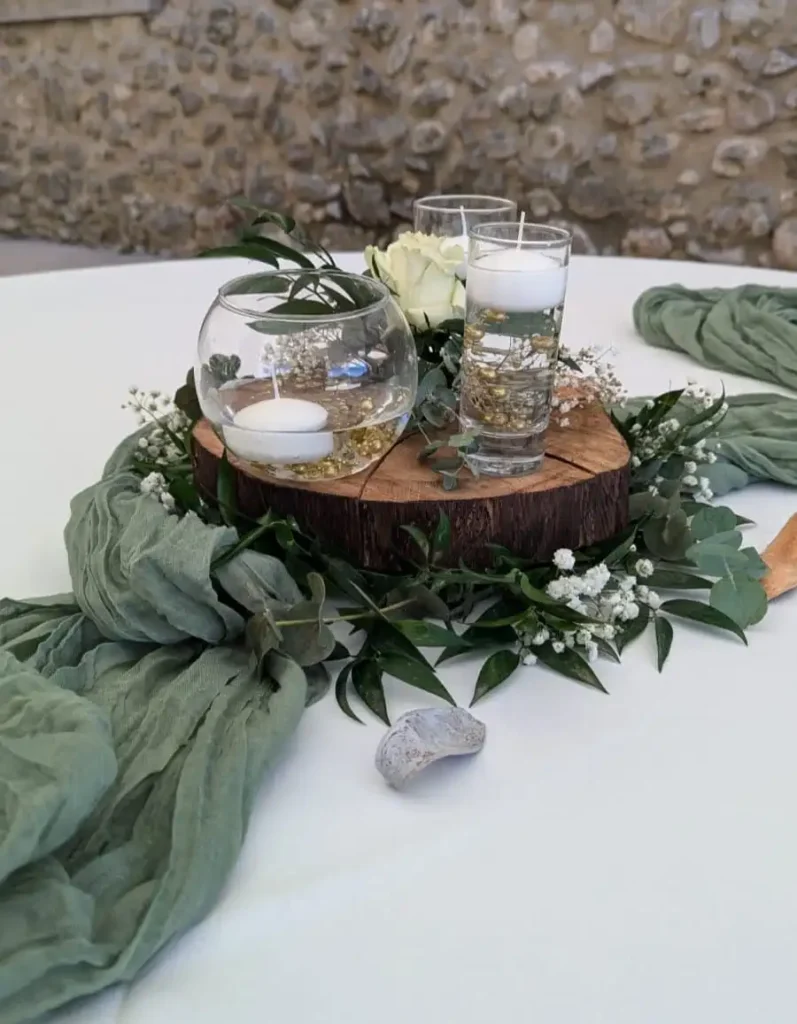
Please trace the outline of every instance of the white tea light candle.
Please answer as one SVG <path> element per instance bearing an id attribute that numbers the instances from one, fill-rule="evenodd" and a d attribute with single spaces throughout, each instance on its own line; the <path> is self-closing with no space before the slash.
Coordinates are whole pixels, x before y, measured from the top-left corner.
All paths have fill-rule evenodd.
<path id="1" fill-rule="evenodd" d="M 554 258 L 536 251 L 512 248 L 506 248 L 486 253 L 470 264 L 467 279 L 467 299 L 484 308 L 490 308 L 504 312 L 534 312 L 556 308 L 564 301 L 568 270 Z"/>
<path id="2" fill-rule="evenodd" d="M 333 433 L 325 430 L 329 414 L 322 405 L 302 399 L 288 398 L 277 398 L 256 402 L 239 410 L 233 417 L 233 423 L 221 425 L 225 442 L 235 455 L 253 462 L 280 465 L 318 461 L 333 453 Z"/>

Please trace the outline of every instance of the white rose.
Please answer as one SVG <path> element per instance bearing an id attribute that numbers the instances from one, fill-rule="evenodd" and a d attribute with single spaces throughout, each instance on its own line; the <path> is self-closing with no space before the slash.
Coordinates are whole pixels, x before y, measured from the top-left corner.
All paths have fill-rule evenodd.
<path id="1" fill-rule="evenodd" d="M 419 329 L 436 326 L 445 320 L 463 316 L 465 301 L 465 289 L 455 272 L 464 259 L 464 252 L 461 246 L 450 239 L 413 232 L 404 233 L 383 252 L 369 245 L 365 251 L 365 258 L 371 273 L 390 289 L 412 326 Z"/>

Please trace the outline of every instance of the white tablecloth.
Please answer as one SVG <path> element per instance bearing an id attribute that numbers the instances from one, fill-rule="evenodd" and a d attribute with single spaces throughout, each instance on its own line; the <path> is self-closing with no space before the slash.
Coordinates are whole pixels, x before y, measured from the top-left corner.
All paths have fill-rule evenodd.
<path id="1" fill-rule="evenodd" d="M 649 637 L 629 650 L 622 666 L 600 663 L 608 697 L 538 669 L 528 669 L 476 708 L 488 727 L 487 747 L 475 760 L 444 765 L 401 796 L 387 789 L 371 764 L 382 727 L 372 719 L 362 728 L 342 716 L 331 697 L 307 712 L 285 760 L 263 787 L 241 858 L 215 911 L 161 956 L 136 984 L 89 1001 L 58 1017 L 59 1024 L 230 1022 L 237 1024 L 480 1024 L 484 1021 L 534 1021 L 543 1024 L 744 1024 L 794 1021 L 797 1010 L 794 970 L 797 959 L 797 845 L 794 636 L 797 596 L 780 599 L 751 635 L 751 646 L 678 623 L 670 663 L 659 677 Z M 217 285 L 247 267 L 239 263 L 200 260 L 0 279 L 0 419 L 5 457 L 0 515 L 0 578 L 4 594 L 27 596 L 69 589 L 61 535 L 70 495 L 96 478 L 111 448 L 133 425 L 121 406 L 128 384 L 174 390 L 191 363 L 198 327 Z M 794 285 L 794 274 L 670 262 L 577 258 L 572 267 L 564 330 L 566 344 L 609 347 L 631 394 L 654 393 L 693 377 L 715 385 L 721 376 L 645 345 L 633 333 L 630 306 L 644 287 L 676 281 L 696 287 L 758 282 Z M 761 484 L 733 497 L 734 508 L 756 520 L 750 542 L 765 544 L 797 507 L 795 492 Z M 462 703 L 472 692 L 475 665 L 456 663 L 443 677 Z M 418 704 L 418 694 L 398 685 L 389 696 L 393 713 Z M 729 392 L 767 387 L 725 375 Z M 349 255 L 341 264 L 356 270 L 361 260 Z"/>

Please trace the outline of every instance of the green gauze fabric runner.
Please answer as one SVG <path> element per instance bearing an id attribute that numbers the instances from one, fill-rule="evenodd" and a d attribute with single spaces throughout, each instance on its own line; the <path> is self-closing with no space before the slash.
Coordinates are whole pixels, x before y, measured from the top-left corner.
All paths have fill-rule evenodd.
<path id="1" fill-rule="evenodd" d="M 711 367 L 771 382 L 797 391 L 797 289 L 780 289 L 751 285 L 730 289 L 691 290 L 679 285 L 651 288 L 637 299 L 633 312 L 636 330 L 652 345 L 686 353 L 696 360 Z"/>
<path id="2" fill-rule="evenodd" d="M 769 381 L 797 392 L 797 289 L 781 289 L 750 285 L 729 289 L 690 290 L 677 284 L 649 289 L 636 300 L 633 313 L 636 329 L 649 344 L 685 353 L 706 366 Z M 773 394 L 751 394 L 729 397 L 729 412 L 719 429 L 718 462 L 699 468 L 700 474 L 708 477 L 715 494 L 720 495 L 756 480 L 769 480 L 797 487 L 797 400 Z"/>
<path id="3" fill-rule="evenodd" d="M 0 1020 L 5 1024 L 28 1021 L 79 996 L 131 978 L 172 937 L 200 919 L 212 905 L 238 855 L 256 791 L 267 768 L 297 725 L 307 696 L 303 672 L 263 681 L 243 650 L 243 618 L 219 601 L 209 578 L 211 560 L 238 540 L 233 529 L 207 527 L 196 516 L 171 517 L 157 500 L 139 493 L 139 480 L 127 467 L 136 435 L 119 446 L 100 482 L 75 498 L 65 536 L 75 596 L 34 602 L 0 601 Z M 265 595 L 292 603 L 302 597 L 279 561 L 248 551 L 223 566 L 223 587 L 247 608 Z"/>

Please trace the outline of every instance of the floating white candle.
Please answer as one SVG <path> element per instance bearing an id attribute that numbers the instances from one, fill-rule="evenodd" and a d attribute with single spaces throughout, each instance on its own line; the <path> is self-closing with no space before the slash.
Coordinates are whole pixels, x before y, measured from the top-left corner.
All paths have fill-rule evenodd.
<path id="1" fill-rule="evenodd" d="M 254 403 L 238 411 L 233 418 L 233 423 L 222 427 L 225 443 L 235 455 L 251 461 L 269 464 L 288 464 L 304 462 L 315 462 L 331 454 L 333 450 L 333 433 L 323 429 L 327 424 L 328 412 L 322 405 L 307 400 L 291 398 L 275 398 Z"/>
<path id="2" fill-rule="evenodd" d="M 486 253 L 468 266 L 467 289 L 467 299 L 480 306 L 506 312 L 536 312 L 556 307 L 563 302 L 566 288 L 567 269 L 554 258 L 537 251 L 505 248 Z"/>

